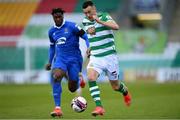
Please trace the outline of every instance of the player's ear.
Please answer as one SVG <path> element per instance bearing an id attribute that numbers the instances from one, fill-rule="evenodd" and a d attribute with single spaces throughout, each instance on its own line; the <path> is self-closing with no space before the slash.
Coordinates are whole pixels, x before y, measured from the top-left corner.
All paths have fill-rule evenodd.
<path id="1" fill-rule="evenodd" d="M 96 8 L 93 4 L 92 9 L 96 11 Z"/>
<path id="2" fill-rule="evenodd" d="M 96 7 L 94 6 L 92 6 L 92 13 L 95 14 L 96 14 Z"/>

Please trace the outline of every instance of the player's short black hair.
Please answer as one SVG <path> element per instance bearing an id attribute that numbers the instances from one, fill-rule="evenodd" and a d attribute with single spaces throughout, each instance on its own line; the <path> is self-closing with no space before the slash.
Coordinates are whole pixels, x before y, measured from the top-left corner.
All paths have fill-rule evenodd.
<path id="1" fill-rule="evenodd" d="M 51 13 L 52 15 L 56 13 L 61 13 L 63 15 L 65 11 L 61 8 L 53 8 Z"/>
<path id="2" fill-rule="evenodd" d="M 88 0 L 89 1 L 85 1 L 82 6 L 83 9 L 87 8 L 89 6 L 93 6 L 94 4 L 92 1 Z"/>

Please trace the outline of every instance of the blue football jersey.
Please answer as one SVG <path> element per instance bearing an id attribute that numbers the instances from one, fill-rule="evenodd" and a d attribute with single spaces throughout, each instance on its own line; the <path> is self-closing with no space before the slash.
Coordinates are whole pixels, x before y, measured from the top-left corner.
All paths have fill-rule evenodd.
<path id="1" fill-rule="evenodd" d="M 66 21 L 64 21 L 62 25 L 60 27 L 54 26 L 49 30 L 49 37 L 51 45 L 55 45 L 55 49 L 56 53 L 55 51 L 57 57 L 60 56 L 69 55 L 67 56 L 71 55 L 69 56 L 79 55 L 81 54 L 79 46 L 79 38 L 78 33 L 81 29 L 79 26 L 72 22 Z"/>

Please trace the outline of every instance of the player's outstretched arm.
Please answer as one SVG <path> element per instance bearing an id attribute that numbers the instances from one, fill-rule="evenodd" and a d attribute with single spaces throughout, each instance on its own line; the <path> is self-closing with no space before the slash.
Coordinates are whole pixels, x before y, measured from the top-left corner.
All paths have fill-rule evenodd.
<path id="1" fill-rule="evenodd" d="M 50 45 L 49 52 L 49 62 L 46 64 L 45 69 L 47 70 L 51 70 L 51 66 L 55 53 L 55 45 Z"/>
<path id="2" fill-rule="evenodd" d="M 86 53 L 88 58 L 90 57 L 90 46 L 89 41 L 87 35 L 87 34 L 82 28 L 81 38 L 83 38 L 85 40 L 87 49 Z"/>
<path id="3" fill-rule="evenodd" d="M 84 39 L 86 43 L 86 47 L 89 48 L 90 44 L 89 46 L 89 41 L 86 33 L 82 28 L 78 33 L 79 36 Z"/>
<path id="4" fill-rule="evenodd" d="M 119 30 L 119 26 L 114 20 L 106 21 L 102 21 L 96 16 L 98 15 L 94 15 L 93 17 L 95 21 L 96 20 L 97 23 L 101 24 L 110 28 L 113 30 Z"/>

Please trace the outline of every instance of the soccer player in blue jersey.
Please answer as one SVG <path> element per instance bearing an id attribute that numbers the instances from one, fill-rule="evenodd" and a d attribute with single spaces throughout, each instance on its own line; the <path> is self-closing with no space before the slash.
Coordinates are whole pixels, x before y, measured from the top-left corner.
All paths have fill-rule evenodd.
<path id="1" fill-rule="evenodd" d="M 49 55 L 49 62 L 46 66 L 46 70 L 50 70 L 52 67 L 52 75 L 53 79 L 52 83 L 53 95 L 55 104 L 55 108 L 53 112 L 51 112 L 51 116 L 55 117 L 57 116 L 59 117 L 63 115 L 61 108 L 61 95 L 62 91 L 61 82 L 62 78 L 66 76 L 68 77 L 68 87 L 70 91 L 71 92 L 75 92 L 79 87 L 79 73 L 81 72 L 83 59 L 82 58 L 81 52 L 79 46 L 79 37 L 83 38 L 86 42 L 87 48 L 89 48 L 89 44 L 88 40 L 87 35 L 83 29 L 82 29 L 76 24 L 72 22 L 66 21 L 64 18 L 64 12 L 65 11 L 60 8 L 54 8 L 51 13 L 54 21 L 55 22 L 54 26 L 51 27 L 48 33 L 49 35 L 50 44 Z"/>

